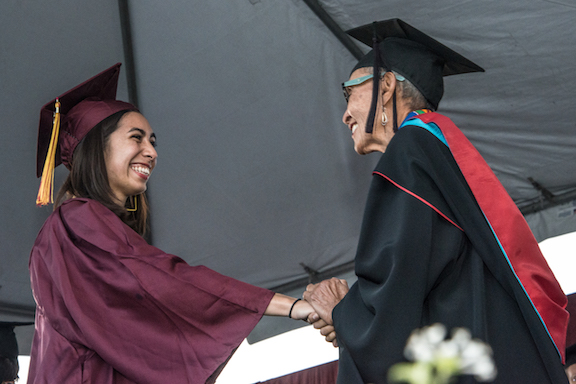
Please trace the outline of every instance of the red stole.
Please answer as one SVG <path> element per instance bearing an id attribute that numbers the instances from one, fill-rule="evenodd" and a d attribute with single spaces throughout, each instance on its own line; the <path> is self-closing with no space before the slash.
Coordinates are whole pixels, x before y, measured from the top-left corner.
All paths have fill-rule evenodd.
<path id="1" fill-rule="evenodd" d="M 415 116 L 425 123 L 434 123 L 440 128 L 459 167 L 470 187 L 481 209 L 484 213 L 513 270 L 542 320 L 557 348 L 564 362 L 565 355 L 566 333 L 569 315 L 565 309 L 567 300 L 541 252 L 539 246 L 522 214 L 481 155 L 464 135 L 448 117 L 433 112 Z"/>

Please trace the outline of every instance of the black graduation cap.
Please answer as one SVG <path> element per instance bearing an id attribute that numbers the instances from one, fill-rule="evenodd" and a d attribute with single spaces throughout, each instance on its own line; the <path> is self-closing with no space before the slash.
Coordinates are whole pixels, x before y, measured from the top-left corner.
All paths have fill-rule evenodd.
<path id="1" fill-rule="evenodd" d="M 0 356 L 5 357 L 13 361 L 17 360 L 19 354 L 17 341 L 16 336 L 13 329 L 17 326 L 31 325 L 35 323 L 31 322 L 0 322 Z"/>
<path id="2" fill-rule="evenodd" d="M 371 23 L 349 30 L 348 34 L 363 43 L 373 47 L 373 50 L 363 57 L 354 68 L 352 72 L 359 68 L 374 66 L 376 62 L 386 69 L 395 71 L 410 81 L 422 94 L 431 105 L 436 109 L 443 95 L 443 76 L 475 72 L 485 72 L 482 68 L 446 46 L 398 18 Z M 376 58 L 374 52 L 380 53 Z M 378 73 L 376 67 L 374 73 Z"/>

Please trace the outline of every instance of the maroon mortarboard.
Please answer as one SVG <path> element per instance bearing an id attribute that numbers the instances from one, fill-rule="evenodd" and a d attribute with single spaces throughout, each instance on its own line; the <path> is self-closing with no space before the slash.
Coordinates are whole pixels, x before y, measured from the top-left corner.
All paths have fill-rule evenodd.
<path id="1" fill-rule="evenodd" d="M 131 104 L 116 100 L 117 86 L 121 63 L 119 63 L 106 70 L 68 91 L 62 95 L 46 104 L 41 110 L 38 134 L 37 161 L 37 177 L 42 177 L 39 194 L 37 200 L 37 205 L 44 205 L 52 201 L 53 169 L 62 163 L 69 168 L 75 148 L 88 132 L 101 121 L 119 111 L 137 109 Z"/>

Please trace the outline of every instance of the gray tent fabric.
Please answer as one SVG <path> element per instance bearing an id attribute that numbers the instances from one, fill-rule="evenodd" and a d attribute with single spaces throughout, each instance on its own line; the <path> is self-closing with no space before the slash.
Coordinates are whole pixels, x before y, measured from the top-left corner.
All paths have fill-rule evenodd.
<path id="1" fill-rule="evenodd" d="M 309 280 L 333 274 L 350 276 L 366 193 L 378 154 L 359 156 L 354 152 L 348 130 L 340 121 L 346 105 L 339 86 L 357 60 L 311 8 L 318 5 L 341 30 L 392 17 L 399 17 L 485 68 L 487 72 L 445 78 L 445 95 L 438 110 L 452 118 L 483 155 L 519 207 L 528 207 L 525 215 L 538 240 L 576 230 L 574 161 L 576 144 L 575 125 L 571 112 L 576 84 L 573 68 L 576 57 L 576 4 L 571 0 L 526 0 L 521 2 L 441 0 L 431 3 L 413 0 L 376 1 L 346 0 L 227 0 L 199 1 L 55 0 L 51 2 L 4 0 L 0 4 L 0 86 L 3 110 L 1 128 L 6 137 L 0 153 L 5 169 L 0 188 L 0 321 L 25 321 L 33 318 L 34 306 L 27 269 L 30 248 L 51 207 L 37 208 L 34 203 L 39 181 L 34 177 L 36 140 L 39 109 L 46 102 L 116 62 L 123 62 L 118 99 L 134 98 L 158 135 L 159 162 L 149 182 L 153 244 L 194 264 L 201 264 L 250 283 L 299 295 Z M 261 332 L 262 337 L 296 325 L 277 325 Z M 68 172 L 61 166 L 55 174 L 59 186 Z M 120 13 L 125 4 L 129 13 Z"/>

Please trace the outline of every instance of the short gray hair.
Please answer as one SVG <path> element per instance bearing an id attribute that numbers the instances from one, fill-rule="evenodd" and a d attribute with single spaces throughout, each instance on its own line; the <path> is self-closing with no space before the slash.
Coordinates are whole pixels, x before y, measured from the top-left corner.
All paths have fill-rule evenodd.
<path id="1" fill-rule="evenodd" d="M 419 90 L 408 80 L 394 71 L 391 71 L 396 77 L 397 81 L 399 76 L 405 80 L 399 80 L 400 87 L 399 92 L 401 96 L 407 103 L 409 107 L 413 110 L 424 109 L 428 109 L 435 110 L 435 108 L 427 101 Z"/>
<path id="2" fill-rule="evenodd" d="M 423 109 L 427 109 L 436 110 L 425 98 L 422 94 L 411 82 L 401 75 L 395 71 L 389 71 L 383 68 L 379 68 L 382 75 L 386 72 L 392 72 L 395 76 L 397 80 L 398 84 L 400 84 L 399 89 L 399 95 L 405 100 L 409 107 L 413 110 Z M 368 73 L 373 73 L 373 67 L 364 67 L 363 69 Z"/>

